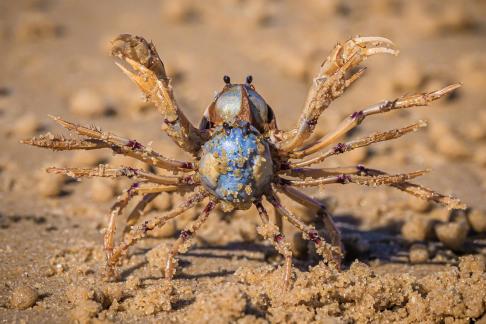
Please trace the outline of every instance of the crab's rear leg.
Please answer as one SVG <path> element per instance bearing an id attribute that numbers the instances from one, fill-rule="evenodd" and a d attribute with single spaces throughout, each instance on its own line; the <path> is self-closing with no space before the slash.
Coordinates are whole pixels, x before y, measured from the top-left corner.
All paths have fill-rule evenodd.
<path id="1" fill-rule="evenodd" d="M 346 173 L 330 176 L 314 179 L 297 180 L 285 179 L 279 179 L 280 184 L 293 186 L 296 187 L 309 187 L 322 186 L 330 184 L 346 184 L 353 183 L 361 185 L 370 186 L 374 187 L 384 185 L 392 185 L 404 182 L 426 174 L 430 170 L 419 170 L 413 172 L 389 175 L 387 174 L 377 174 L 373 175 L 367 174 L 364 175 L 360 174 L 346 174 Z"/>
<path id="2" fill-rule="evenodd" d="M 173 278 L 175 271 L 175 264 L 176 266 L 175 256 L 180 253 L 184 253 L 189 248 L 191 240 L 195 234 L 206 221 L 210 213 L 216 206 L 216 202 L 211 200 L 206 206 L 203 210 L 201 215 L 194 221 L 188 224 L 180 234 L 178 238 L 174 243 L 171 248 L 168 254 L 165 267 L 165 278 L 169 279 L 169 280 Z"/>
<path id="3" fill-rule="evenodd" d="M 302 145 L 315 129 L 318 120 L 323 111 L 331 104 L 331 102 L 341 96 L 346 89 L 363 74 L 364 68 L 353 74 L 352 70 L 369 57 L 376 54 L 388 54 L 397 55 L 398 51 L 390 40 L 380 37 L 355 37 L 342 44 L 337 44 L 321 67 L 317 76 L 314 80 L 313 84 L 310 90 L 302 113 L 299 118 L 298 123 L 296 128 L 288 131 L 283 134 L 283 140 L 276 145 L 283 156 L 287 152 L 291 152 Z"/>
<path id="4" fill-rule="evenodd" d="M 299 168 L 287 170 L 287 174 L 297 177 L 307 178 L 308 177 L 318 179 L 310 184 L 319 185 L 325 184 L 323 182 L 343 183 L 354 182 L 352 178 L 346 176 L 351 175 L 358 175 L 362 176 L 361 180 L 372 179 L 378 177 L 385 180 L 387 185 L 398 189 L 421 199 L 435 202 L 445 206 L 450 209 L 466 209 L 465 204 L 459 199 L 453 196 L 441 194 L 430 189 L 417 184 L 406 181 L 405 177 L 409 177 L 415 175 L 421 175 L 416 173 L 391 176 L 385 172 L 380 170 L 367 168 L 361 165 L 356 166 L 329 168 Z M 297 185 L 305 186 L 309 181 L 303 180 Z"/>
<path id="5" fill-rule="evenodd" d="M 342 243 L 341 233 L 335 224 L 330 213 L 325 205 L 317 200 L 309 196 L 302 192 L 288 186 L 281 186 L 276 188 L 293 200 L 303 205 L 317 210 L 317 215 L 321 217 L 323 222 L 324 226 L 326 232 L 329 236 L 331 243 L 337 250 L 335 260 L 336 258 L 337 267 L 340 268 L 341 266 L 341 262 L 344 251 Z"/>
<path id="6" fill-rule="evenodd" d="M 167 192 L 171 193 L 175 192 L 182 193 L 193 190 L 194 186 L 174 186 L 158 185 L 153 186 L 149 186 L 137 188 L 137 193 L 144 196 L 137 204 L 130 213 L 127 218 L 125 227 L 123 233 L 127 233 L 130 229 L 131 226 L 135 225 L 142 216 L 147 205 L 151 202 L 160 194 L 164 192 Z"/>
<path id="7" fill-rule="evenodd" d="M 164 65 L 157 52 L 153 43 L 149 43 L 142 37 L 123 34 L 112 41 L 112 55 L 121 59 L 131 67 L 131 71 L 117 63 L 117 64 L 130 79 L 138 85 L 148 100 L 154 104 L 162 115 L 167 133 L 175 142 L 181 148 L 194 155 L 198 152 L 204 140 L 200 131 L 192 125 L 179 107 L 175 99 L 170 79 L 166 73 Z"/>
<path id="8" fill-rule="evenodd" d="M 107 261 L 108 278 L 112 277 L 115 271 L 113 271 L 123 255 L 125 255 L 130 246 L 131 246 L 146 236 L 147 232 L 157 227 L 160 227 L 166 224 L 169 220 L 174 218 L 193 207 L 207 197 L 208 194 L 201 188 L 197 187 L 195 192 L 173 209 L 161 215 L 155 216 L 145 221 L 141 224 L 137 226 L 133 226 L 125 236 L 122 242 L 117 246 L 113 250 Z"/>
<path id="9" fill-rule="evenodd" d="M 134 183 L 130 188 L 124 191 L 121 195 L 117 197 L 117 200 L 110 210 L 107 227 L 106 226 L 104 237 L 104 248 L 107 260 L 109 260 L 112 256 L 115 241 L 116 227 L 116 223 L 117 219 L 122 213 L 132 199 L 136 196 L 149 192 L 152 194 L 163 192 L 168 192 L 180 190 L 182 188 L 178 186 L 155 185 L 144 183 Z M 114 268 L 107 268 L 107 275 L 111 278 L 114 274 Z"/>
<path id="10" fill-rule="evenodd" d="M 293 225 L 300 231 L 302 232 L 304 238 L 311 241 L 315 243 L 318 253 L 325 257 L 326 262 L 333 264 L 337 268 L 339 267 L 342 258 L 340 254 L 341 250 L 329 244 L 321 237 L 316 229 L 311 225 L 306 224 L 296 216 L 292 212 L 282 205 L 280 200 L 273 189 L 270 192 L 265 195 L 267 199 L 274 207 L 277 210 Z"/>
<path id="11" fill-rule="evenodd" d="M 450 93 L 459 88 L 462 84 L 456 83 L 432 92 L 431 92 L 402 97 L 391 101 L 390 100 L 386 100 L 368 107 L 363 110 L 355 112 L 349 116 L 337 126 L 336 130 L 323 137 L 319 142 L 309 147 L 289 153 L 294 158 L 301 158 L 310 155 L 331 144 L 336 142 L 340 138 L 357 126 L 368 116 L 388 112 L 392 110 L 402 109 L 420 106 L 426 106 L 430 103 Z"/>
<path id="12" fill-rule="evenodd" d="M 255 204 L 262 222 L 262 226 L 259 226 L 257 230 L 264 238 L 271 242 L 280 254 L 284 256 L 285 260 L 284 273 L 283 281 L 285 290 L 288 290 L 290 282 L 292 271 L 292 252 L 289 245 L 285 240 L 284 236 L 281 233 L 278 226 L 270 222 L 268 214 L 261 201 L 255 202 Z"/>

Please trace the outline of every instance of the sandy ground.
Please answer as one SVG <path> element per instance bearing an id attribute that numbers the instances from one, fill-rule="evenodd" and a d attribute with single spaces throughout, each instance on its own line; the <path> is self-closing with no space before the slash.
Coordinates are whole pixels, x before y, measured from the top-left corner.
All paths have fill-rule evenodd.
<path id="1" fill-rule="evenodd" d="M 28 0 L 0 2 L 0 269 L 0 318 L 2 322 L 54 323 L 77 322 L 163 322 L 261 323 L 270 322 L 426 322 L 467 323 L 472 319 L 485 321 L 486 283 L 484 256 L 486 252 L 486 59 L 486 3 L 479 1 L 333 1 L 234 0 L 196 1 L 86 1 Z M 451 212 L 443 207 L 421 202 L 391 188 L 366 188 L 355 185 L 331 186 L 309 193 L 328 203 L 343 234 L 347 253 L 343 272 L 338 273 L 319 262 L 311 244 L 305 243 L 289 224 L 284 223 L 284 231 L 293 244 L 295 271 L 291 291 L 282 294 L 282 258 L 255 232 L 258 221 L 255 209 L 232 214 L 214 213 L 197 238 L 197 244 L 180 258 L 176 278 L 171 282 L 164 281 L 162 265 L 174 236 L 198 211 L 188 212 L 132 249 L 121 269 L 121 281 L 105 284 L 99 276 L 103 268 L 102 234 L 107 212 L 116 195 L 129 185 L 127 181 L 91 180 L 76 182 L 43 172 L 46 166 L 93 166 L 99 163 L 141 165 L 107 152 L 54 152 L 20 145 L 18 140 L 49 131 L 62 134 L 46 114 L 60 115 L 67 119 L 97 126 L 149 144 L 169 157 L 186 158 L 160 130 L 160 118 L 152 106 L 144 104 L 136 87 L 119 71 L 109 56 L 109 41 L 120 33 L 138 34 L 154 41 L 174 81 L 177 99 L 195 124 L 214 95 L 223 86 L 222 75 L 229 74 L 236 83 L 252 73 L 255 86 L 275 111 L 280 128 L 291 128 L 300 113 L 312 75 L 334 44 L 357 34 L 385 36 L 393 40 L 401 50 L 400 57 L 374 57 L 366 62 L 368 73 L 328 110 L 320 120 L 318 130 L 324 134 L 346 115 L 371 103 L 418 91 L 435 89 L 458 80 L 465 84 L 456 94 L 426 107 L 368 118 L 352 137 L 428 119 L 430 127 L 398 140 L 355 151 L 329 162 L 328 166 L 362 164 L 395 172 L 431 167 L 433 171 L 417 182 L 460 198 L 470 207 L 466 212 Z M 164 195 L 150 206 L 147 218 L 171 208 L 181 197 Z M 311 211 L 286 201 L 297 214 L 308 222 L 320 224 Z"/>

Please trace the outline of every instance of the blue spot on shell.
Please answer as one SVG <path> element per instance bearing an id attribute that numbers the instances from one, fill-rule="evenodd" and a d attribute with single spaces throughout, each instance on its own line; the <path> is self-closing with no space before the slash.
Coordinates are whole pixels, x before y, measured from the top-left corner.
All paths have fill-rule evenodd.
<path id="1" fill-rule="evenodd" d="M 267 143 L 254 127 L 248 127 L 246 122 L 240 122 L 230 129 L 219 128 L 211 140 L 205 143 L 202 150 L 200 165 L 201 183 L 218 198 L 231 203 L 240 208 L 248 207 L 251 202 L 262 194 L 271 182 L 273 174 L 273 167 L 269 148 Z"/>

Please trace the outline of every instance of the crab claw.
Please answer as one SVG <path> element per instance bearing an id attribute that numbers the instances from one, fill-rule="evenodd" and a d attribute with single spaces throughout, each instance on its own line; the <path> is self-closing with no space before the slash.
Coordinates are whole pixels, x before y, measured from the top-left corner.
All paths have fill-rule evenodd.
<path id="1" fill-rule="evenodd" d="M 329 76 L 339 69 L 344 68 L 348 70 L 356 66 L 361 63 L 369 57 L 378 54 L 383 54 L 398 55 L 399 51 L 391 40 L 383 37 L 361 37 L 357 36 L 347 41 L 343 44 L 338 44 L 334 49 L 329 57 L 323 64 L 320 75 Z"/>
<path id="2" fill-rule="evenodd" d="M 144 38 L 127 34 L 122 34 L 117 37 L 111 42 L 112 46 L 111 55 L 127 62 L 135 68 L 129 61 L 136 62 L 154 73 L 158 79 L 168 79 L 166 73 L 164 65 L 157 52 L 153 43 L 147 42 Z"/>
<path id="3" fill-rule="evenodd" d="M 164 122 L 164 129 L 167 133 L 175 142 L 180 147 L 191 154 L 196 155 L 204 141 L 200 131 L 193 126 L 179 107 L 175 99 L 172 86 L 169 78 L 166 73 L 164 65 L 157 52 L 153 43 L 147 41 L 142 37 L 125 34 L 119 36 L 112 41 L 111 55 L 118 58 L 126 64 L 122 64 L 115 62 L 120 69 L 141 89 L 147 101 L 152 102 L 162 115 Z"/>
<path id="4" fill-rule="evenodd" d="M 117 62 L 114 63 L 122 70 L 122 72 L 126 75 L 141 89 L 143 93 L 147 95 L 147 94 L 152 93 L 155 88 L 157 82 L 157 78 L 156 78 L 154 73 L 141 64 L 128 58 L 123 59 L 131 66 L 136 73 L 131 71 L 121 64 Z"/>
<path id="5" fill-rule="evenodd" d="M 380 53 L 385 54 L 398 55 L 399 51 L 391 40 L 383 37 L 355 37 L 345 43 L 344 47 L 348 46 L 353 47 L 357 46 L 361 47 L 364 51 L 364 55 L 369 56 Z"/>

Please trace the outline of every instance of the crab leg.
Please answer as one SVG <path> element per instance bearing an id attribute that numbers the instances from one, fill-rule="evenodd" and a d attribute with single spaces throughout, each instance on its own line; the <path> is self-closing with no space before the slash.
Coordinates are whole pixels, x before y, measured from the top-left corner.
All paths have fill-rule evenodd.
<path id="1" fill-rule="evenodd" d="M 451 209 L 464 209 L 467 207 L 458 198 L 448 195 L 450 196 L 443 195 L 423 186 L 410 182 L 405 181 L 401 182 L 388 184 L 391 186 L 421 199 L 435 202 L 443 205 Z M 388 173 L 379 170 L 366 168 L 362 165 L 356 165 L 358 166 L 331 168 L 314 169 L 312 168 L 299 168 L 286 171 L 288 175 L 305 178 L 306 177 L 316 178 L 318 177 L 343 174 L 355 174 L 369 176 L 384 176 Z"/>
<path id="2" fill-rule="evenodd" d="M 317 209 L 317 215 L 322 217 L 322 219 L 325 229 L 329 236 L 332 245 L 338 250 L 338 254 L 342 256 L 344 249 L 342 244 L 341 235 L 333 220 L 331 215 L 324 204 L 300 191 L 290 187 L 286 186 L 280 186 L 276 188 L 293 200 L 305 206 L 312 208 Z M 338 268 L 340 268 L 341 264 L 339 259 Z"/>
<path id="3" fill-rule="evenodd" d="M 429 103 L 442 97 L 452 92 L 462 85 L 458 83 L 456 83 L 432 92 L 419 94 L 398 98 L 392 101 L 387 100 L 370 106 L 361 111 L 355 112 L 340 123 L 336 130 L 323 137 L 320 142 L 302 150 L 298 150 L 290 155 L 298 157 L 303 157 L 312 154 L 333 143 L 357 126 L 368 116 L 387 112 L 393 110 L 401 109 L 419 106 L 428 106 Z"/>
<path id="4" fill-rule="evenodd" d="M 101 164 L 96 168 L 65 168 L 51 167 L 47 169 L 47 173 L 52 173 L 66 175 L 78 179 L 84 177 L 110 177 L 108 178 L 126 177 L 141 181 L 148 181 L 159 184 L 166 185 L 193 185 L 197 183 L 195 176 L 166 176 L 158 175 L 138 169 L 130 167 L 109 168 L 107 165 Z"/>
<path id="5" fill-rule="evenodd" d="M 445 206 L 449 209 L 466 209 L 466 205 L 459 199 L 453 196 L 449 195 L 447 196 L 436 192 L 430 189 L 414 183 L 407 182 L 396 183 L 391 185 L 396 188 L 423 200 L 427 200 L 436 202 Z M 386 175 L 386 173 L 380 170 L 364 168 L 363 166 L 359 166 L 356 168 L 360 171 L 373 176 Z"/>
<path id="6" fill-rule="evenodd" d="M 125 62 L 131 67 L 132 72 L 120 64 L 116 63 L 119 68 L 140 88 L 146 97 L 147 101 L 152 102 L 157 108 L 164 118 L 165 130 L 178 146 L 195 156 L 204 141 L 201 134 L 198 129 L 193 126 L 179 107 L 175 99 L 170 79 L 166 73 L 164 65 L 157 52 L 153 43 L 149 43 L 143 38 L 126 34 L 122 34 L 112 41 L 112 55 L 119 58 Z"/>
<path id="7" fill-rule="evenodd" d="M 285 268 L 283 280 L 284 284 L 284 288 L 286 291 L 289 287 L 292 270 L 292 252 L 289 245 L 285 240 L 285 237 L 280 232 L 278 226 L 270 222 L 268 214 L 261 201 L 255 202 L 255 204 L 262 222 L 262 225 L 257 228 L 258 233 L 260 234 L 273 245 L 280 254 L 284 256 L 285 260 Z"/>
<path id="8" fill-rule="evenodd" d="M 324 153 L 311 159 L 291 164 L 291 167 L 301 167 L 306 166 L 324 161 L 327 158 L 331 156 L 340 154 L 362 147 L 368 146 L 380 142 L 396 139 L 406 134 L 417 131 L 419 129 L 427 126 L 426 122 L 420 119 L 418 122 L 402 128 L 394 129 L 382 132 L 378 132 L 369 136 L 348 142 L 335 144 L 335 146 Z M 308 155 L 307 153 L 307 149 L 291 153 L 291 158 L 301 158 Z M 313 146 L 308 148 L 311 149 Z"/>
<path id="9" fill-rule="evenodd" d="M 199 189 L 176 207 L 169 211 L 161 215 L 159 215 L 147 220 L 142 224 L 132 227 L 130 231 L 126 234 L 122 243 L 114 248 L 107 262 L 107 277 L 113 277 L 115 273 L 115 267 L 121 257 L 126 254 L 128 248 L 146 236 L 147 232 L 157 227 L 165 225 L 167 221 L 176 217 L 194 206 L 209 195 L 204 190 L 199 187 Z"/>
<path id="10" fill-rule="evenodd" d="M 158 193 L 166 191 L 174 191 L 180 189 L 180 187 L 174 186 L 155 186 L 148 184 L 142 184 L 136 183 L 117 197 L 117 200 L 110 210 L 109 218 L 107 227 L 105 231 L 104 240 L 104 249 L 106 254 L 107 260 L 111 257 L 113 250 L 116 231 L 116 220 L 121 214 L 128 204 L 132 198 L 139 194 L 143 194 L 144 191 L 150 190 L 155 193 L 156 191 L 158 195 Z"/>
<path id="11" fill-rule="evenodd" d="M 316 246 L 318 253 L 325 257 L 327 262 L 332 262 L 337 268 L 341 262 L 341 258 L 340 251 L 334 247 L 327 243 L 320 236 L 316 229 L 311 225 L 307 225 L 290 211 L 281 204 L 280 200 L 272 189 L 266 196 L 268 201 L 273 205 L 275 209 L 279 211 L 289 222 L 302 232 L 304 239 L 310 240 L 314 242 Z"/>
<path id="12" fill-rule="evenodd" d="M 144 213 L 145 207 L 158 196 L 161 192 L 174 192 L 176 191 L 181 192 L 192 189 L 192 186 L 183 187 L 177 186 L 155 186 L 151 187 L 141 188 L 138 190 L 138 194 L 143 194 L 143 197 L 137 204 L 128 216 L 124 230 L 124 233 L 128 232 L 131 226 L 137 223 L 140 218 Z"/>
<path id="13" fill-rule="evenodd" d="M 316 178 L 327 177 L 332 175 L 349 174 L 356 174 L 356 169 L 355 165 L 350 167 L 340 167 L 318 168 L 294 168 L 283 170 L 281 171 L 286 175 L 299 178 L 304 179 L 308 177 L 312 178 Z"/>
<path id="14" fill-rule="evenodd" d="M 321 67 L 317 76 L 314 81 L 307 98 L 304 109 L 298 121 L 297 128 L 289 131 L 283 135 L 284 140 L 277 144 L 277 147 L 283 156 L 287 152 L 291 152 L 302 145 L 307 138 L 313 133 L 319 117 L 322 113 L 332 102 L 343 94 L 346 88 L 364 74 L 364 68 L 348 77 L 349 72 L 358 65 L 369 57 L 376 54 L 386 54 L 397 55 L 398 51 L 390 40 L 380 37 L 355 37 L 342 44 L 337 44 Z"/>
<path id="15" fill-rule="evenodd" d="M 39 138 L 33 138 L 22 143 L 57 150 L 87 149 L 110 148 L 117 154 L 123 154 L 142 161 L 154 166 L 170 170 L 192 171 L 195 168 L 193 163 L 180 161 L 167 158 L 147 147 L 135 140 L 130 140 L 109 132 L 103 132 L 97 128 L 93 127 L 87 127 L 79 125 L 66 121 L 61 118 L 49 115 L 49 117 L 63 127 L 80 135 L 91 138 L 87 140 L 67 140 L 60 136 L 44 135 Z"/>
<path id="16" fill-rule="evenodd" d="M 188 224 L 180 234 L 178 238 L 172 247 L 168 254 L 165 269 L 165 278 L 172 279 L 175 272 L 175 257 L 177 254 L 186 252 L 190 246 L 191 240 L 197 231 L 204 223 L 207 219 L 211 211 L 216 207 L 217 203 L 214 201 L 210 201 L 206 206 L 199 217 L 195 221 Z"/>
<path id="17" fill-rule="evenodd" d="M 336 176 L 331 176 L 323 178 L 306 180 L 295 180 L 281 179 L 281 184 L 289 185 L 299 187 L 305 187 L 318 186 L 337 183 L 342 184 L 355 183 L 361 185 L 372 186 L 391 185 L 403 182 L 423 175 L 429 171 L 427 170 L 420 170 L 415 172 L 392 175 L 383 174 L 379 175 L 367 175 L 345 174 L 340 174 Z"/>
<path id="18" fill-rule="evenodd" d="M 93 139 L 79 140 L 81 139 L 67 139 L 60 135 L 55 135 L 49 133 L 43 134 L 33 138 L 19 141 L 20 143 L 45 148 L 49 148 L 55 151 L 74 150 L 92 150 L 106 148 L 112 148 L 109 144 L 99 140 Z"/>

